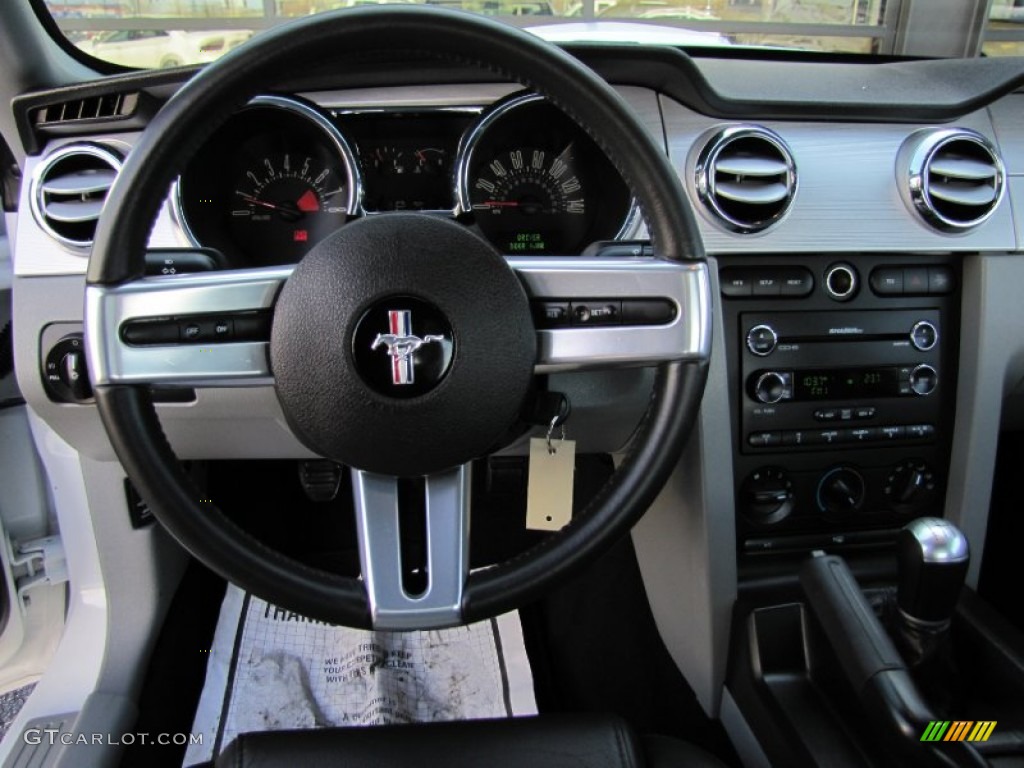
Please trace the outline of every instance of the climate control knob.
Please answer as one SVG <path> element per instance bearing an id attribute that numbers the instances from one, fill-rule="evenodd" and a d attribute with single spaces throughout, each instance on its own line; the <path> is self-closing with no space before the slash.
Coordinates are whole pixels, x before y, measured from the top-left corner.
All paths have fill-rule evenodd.
<path id="1" fill-rule="evenodd" d="M 769 524 L 777 522 L 789 515 L 793 508 L 794 501 L 793 484 L 787 472 L 778 467 L 763 467 L 756 470 L 745 479 L 740 490 L 740 507 L 747 518 L 753 522 L 761 524 Z"/>
<path id="2" fill-rule="evenodd" d="M 910 459 L 896 466 L 887 478 L 884 492 L 894 510 L 901 512 L 917 512 L 927 505 L 934 495 L 936 481 L 934 473 L 927 464 L 920 460 Z"/>
<path id="3" fill-rule="evenodd" d="M 825 474 L 820 480 L 817 492 L 817 503 L 820 510 L 826 513 L 836 515 L 844 515 L 857 511 L 863 504 L 865 496 L 865 485 L 863 477 L 855 470 L 849 467 L 836 467 Z"/>

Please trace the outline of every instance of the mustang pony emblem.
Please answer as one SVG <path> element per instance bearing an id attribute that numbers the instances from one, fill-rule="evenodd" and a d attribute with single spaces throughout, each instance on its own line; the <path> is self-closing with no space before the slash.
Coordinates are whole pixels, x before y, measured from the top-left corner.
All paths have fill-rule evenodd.
<path id="1" fill-rule="evenodd" d="M 407 310 L 393 310 L 388 312 L 389 320 L 389 333 L 379 333 L 371 344 L 371 350 L 376 350 L 383 345 L 391 359 L 392 373 L 392 384 L 397 385 L 414 384 L 414 371 L 415 363 L 412 354 L 425 344 L 444 342 L 444 336 L 428 334 L 421 338 L 411 333 L 411 312 Z"/>

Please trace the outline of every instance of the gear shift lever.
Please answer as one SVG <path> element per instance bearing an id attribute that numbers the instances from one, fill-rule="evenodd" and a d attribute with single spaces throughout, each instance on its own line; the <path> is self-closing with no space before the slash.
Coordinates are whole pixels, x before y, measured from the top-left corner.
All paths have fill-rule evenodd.
<path id="1" fill-rule="evenodd" d="M 949 521 L 939 518 L 920 518 L 911 522 L 900 531 L 897 542 L 898 574 L 897 604 L 904 620 L 908 623 L 935 630 L 945 629 L 951 620 L 966 574 L 969 563 L 968 543 L 963 533 Z"/>

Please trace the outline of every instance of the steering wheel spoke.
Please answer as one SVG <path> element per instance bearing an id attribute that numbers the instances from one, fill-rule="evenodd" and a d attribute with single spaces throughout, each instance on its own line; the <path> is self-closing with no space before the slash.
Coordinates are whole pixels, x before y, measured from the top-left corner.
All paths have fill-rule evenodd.
<path id="1" fill-rule="evenodd" d="M 711 304 L 707 265 L 702 262 L 672 262 L 654 258 L 581 258 L 513 257 L 508 260 L 530 296 L 538 328 L 538 355 L 535 368 L 536 373 L 635 366 L 678 361 L 702 362 L 710 355 Z"/>
<path id="2" fill-rule="evenodd" d="M 291 266 L 271 268 L 144 277 L 114 286 L 89 285 L 86 292 L 87 355 L 94 385 L 123 384 L 150 384 L 170 386 L 256 386 L 272 382 L 267 353 L 272 305 L 281 285 L 292 272 Z"/>
<path id="3" fill-rule="evenodd" d="M 374 629 L 393 630 L 436 628 L 461 624 L 463 592 L 468 571 L 470 492 L 470 464 L 426 476 L 424 483 L 425 492 L 426 544 L 425 570 L 427 578 L 426 589 L 420 595 L 410 595 L 403 583 L 402 533 L 400 524 L 399 481 L 396 477 L 353 470 L 353 487 L 362 572 Z"/>

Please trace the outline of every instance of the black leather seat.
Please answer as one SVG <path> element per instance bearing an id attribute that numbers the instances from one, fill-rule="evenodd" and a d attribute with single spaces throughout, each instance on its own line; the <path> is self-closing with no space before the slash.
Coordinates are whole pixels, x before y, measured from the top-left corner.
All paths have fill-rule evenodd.
<path id="1" fill-rule="evenodd" d="M 421 768 L 593 768 L 725 768 L 720 761 L 696 747 L 680 740 L 663 737 L 639 738 L 623 719 L 609 715 L 588 714 L 584 715 L 546 715 L 540 717 L 386 726 L 250 733 L 237 737 L 216 759 L 216 768 L 403 768 L 410 766 Z"/>

